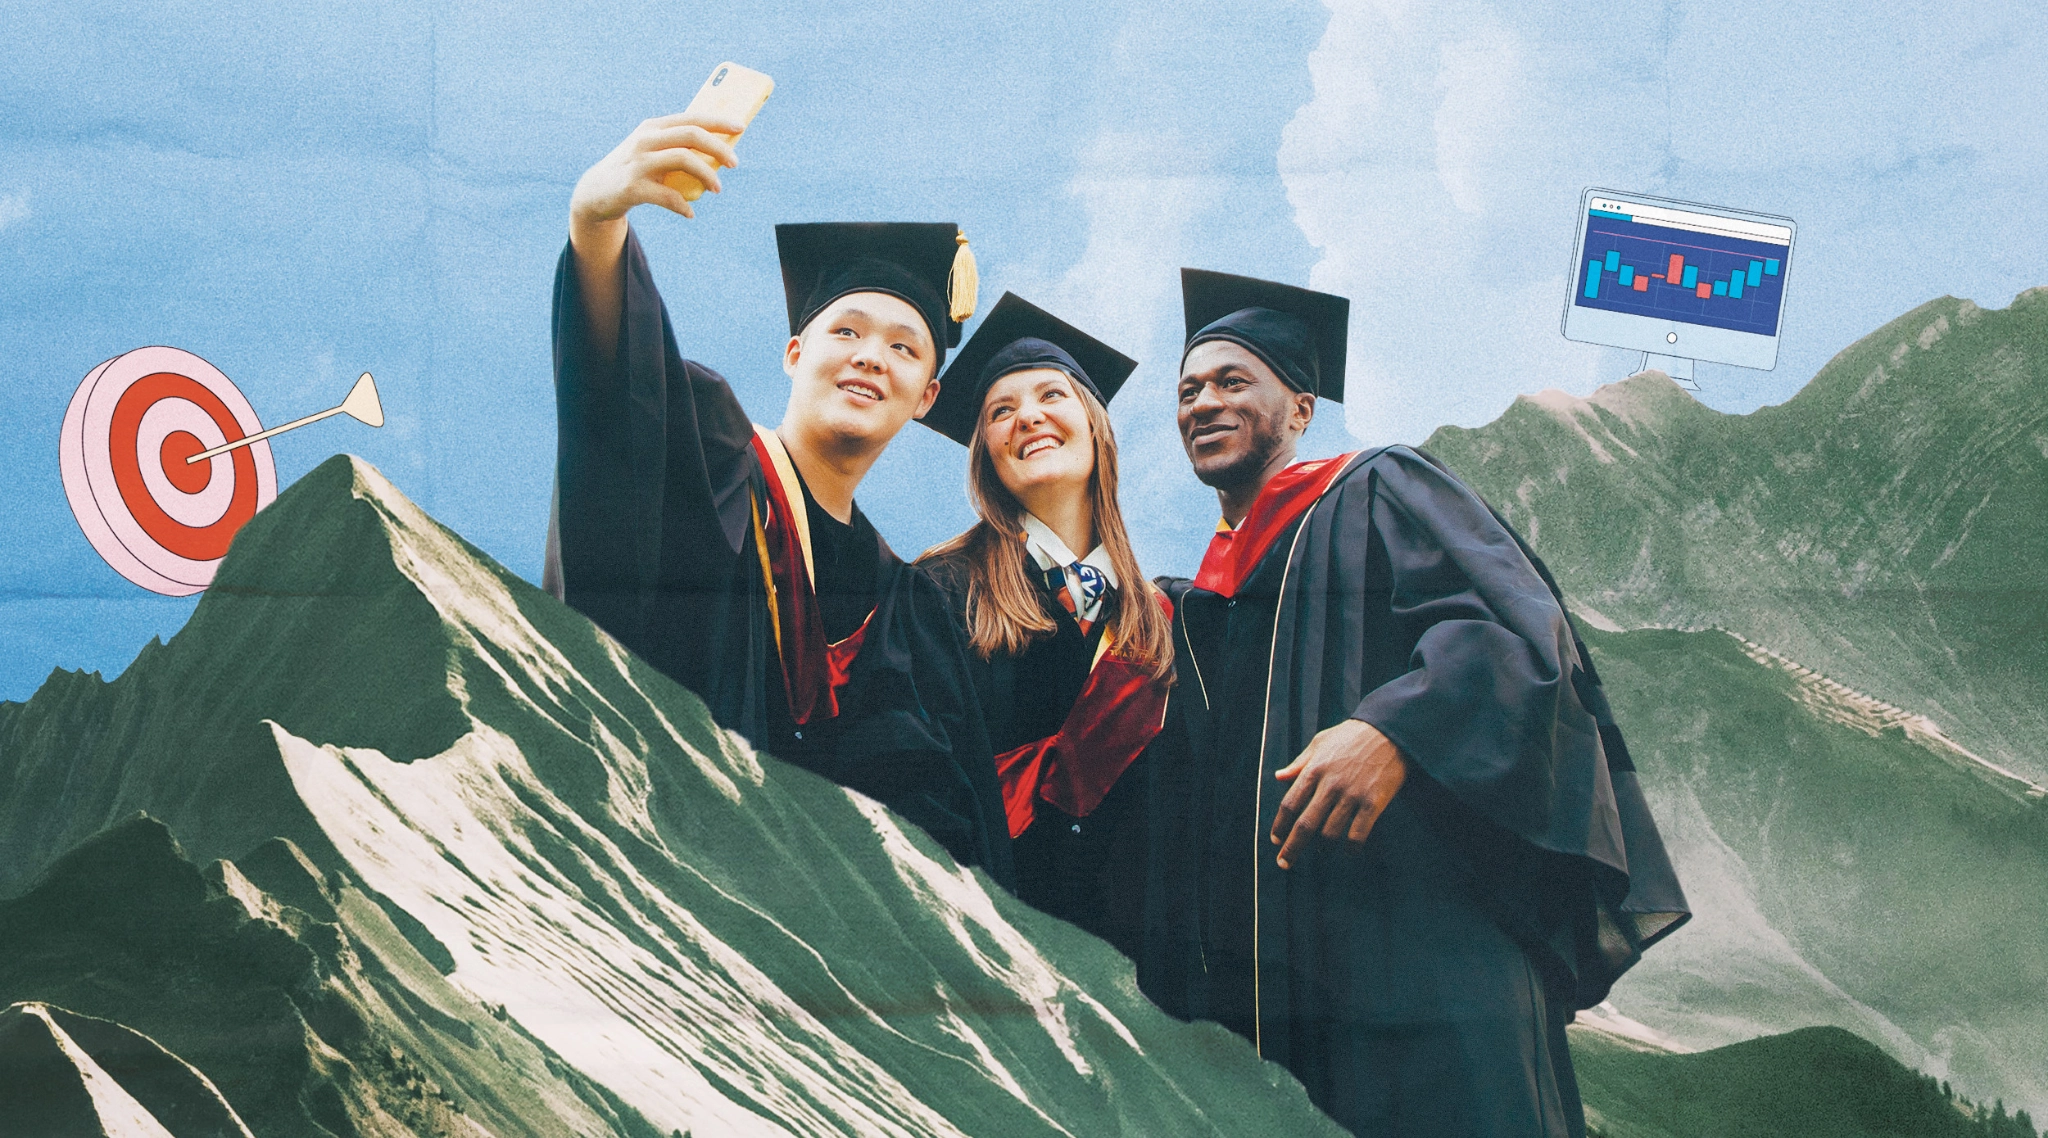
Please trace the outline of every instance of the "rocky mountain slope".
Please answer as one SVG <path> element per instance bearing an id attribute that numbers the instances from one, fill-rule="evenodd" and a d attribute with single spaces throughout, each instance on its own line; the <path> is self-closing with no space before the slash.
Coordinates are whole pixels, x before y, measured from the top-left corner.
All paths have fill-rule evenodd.
<path id="1" fill-rule="evenodd" d="M 340 456 L 309 473 L 246 527 L 187 626 L 112 681 L 58 672 L 28 704 L 0 705 L 0 897 L 0 1001 L 45 1000 L 135 1026 L 208 1073 L 259 1134 L 735 1134 L 1335 1133 L 1290 1077 L 1218 1027 L 1176 1023 L 1136 994 L 1129 963 L 1102 944 L 1015 902 L 874 803 L 752 750 L 708 721 L 700 702 L 623 651 L 591 625 L 442 529 L 361 462 Z"/>
<path id="2" fill-rule="evenodd" d="M 1695 910 L 1693 922 L 1646 956 L 1612 993 L 1615 1006 L 1687 1047 L 1704 1048 L 1817 1024 L 1845 1027 L 1984 1102 L 1999 1098 L 2041 1114 L 2048 1101 L 2048 806 L 2037 787 L 1986 766 L 1913 719 L 1722 631 L 1586 631 L 1589 644 L 1627 736 L 1645 792 Z"/>
<path id="3" fill-rule="evenodd" d="M 80 1138 L 252 1138 L 248 1128 L 205 1076 L 143 1035 L 121 1025 L 46 1004 L 24 1002 L 0 1010 L 0 1114 L 10 1134 Z"/>

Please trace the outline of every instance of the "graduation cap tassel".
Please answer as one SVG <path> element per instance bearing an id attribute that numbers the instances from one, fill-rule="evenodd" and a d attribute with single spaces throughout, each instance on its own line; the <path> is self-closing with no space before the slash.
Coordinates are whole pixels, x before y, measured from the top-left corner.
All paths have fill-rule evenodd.
<path id="1" fill-rule="evenodd" d="M 961 323 L 972 317 L 976 308 L 978 295 L 978 267 L 965 233 L 956 233 L 957 250 L 950 270 L 948 282 L 950 317 L 953 322 Z"/>

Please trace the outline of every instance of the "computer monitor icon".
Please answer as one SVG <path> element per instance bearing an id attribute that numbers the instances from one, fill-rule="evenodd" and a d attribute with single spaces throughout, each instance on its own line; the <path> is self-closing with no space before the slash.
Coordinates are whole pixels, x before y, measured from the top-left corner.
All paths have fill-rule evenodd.
<path id="1" fill-rule="evenodd" d="M 1775 366 L 1796 226 L 1790 218 L 1591 187 L 1583 195 L 1570 294 L 1565 305 L 1562 332 L 1570 340 L 1644 351 L 1641 370 L 1658 369 L 1694 391 L 1693 362 L 1706 361 L 1770 371 Z"/>

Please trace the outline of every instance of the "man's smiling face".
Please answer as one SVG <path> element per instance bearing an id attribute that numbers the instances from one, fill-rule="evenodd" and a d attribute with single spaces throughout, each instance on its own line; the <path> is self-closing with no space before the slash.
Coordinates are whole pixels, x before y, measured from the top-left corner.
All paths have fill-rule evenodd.
<path id="1" fill-rule="evenodd" d="M 833 301 L 817 313 L 786 346 L 784 367 L 792 382 L 791 409 L 811 425 L 849 443 L 886 444 L 911 418 L 924 415 L 939 392 L 935 376 L 938 353 L 924 318 L 914 306 L 892 294 L 856 291 Z"/>
<path id="2" fill-rule="evenodd" d="M 1183 360 L 1178 388 L 1178 429 L 1198 479 L 1211 487 L 1228 490 L 1260 476 L 1283 451 L 1291 455 L 1293 442 L 1306 428 L 1313 413 L 1314 397 L 1292 389 L 1252 352 L 1231 340 L 1210 340 L 1196 345 Z"/>

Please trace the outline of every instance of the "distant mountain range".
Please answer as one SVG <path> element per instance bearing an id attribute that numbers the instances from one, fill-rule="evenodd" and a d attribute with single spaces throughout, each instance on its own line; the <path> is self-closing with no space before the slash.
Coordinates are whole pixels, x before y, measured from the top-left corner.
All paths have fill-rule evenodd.
<path id="1" fill-rule="evenodd" d="M 1655 811 L 1697 917 L 1622 979 L 1612 1001 L 1683 1048 L 1702 1048 L 1820 1023 L 1846 1027 L 1973 1097 L 2048 1113 L 2048 808 L 2040 785 L 2048 768 L 2048 290 L 2030 290 L 2001 312 L 1946 297 L 1922 306 L 1846 349 L 1788 403 L 1739 417 L 1707 410 L 1659 374 L 1637 376 L 1580 400 L 1554 391 L 1524 398 L 1492 425 L 1439 431 L 1426 444 L 1516 523 L 1555 571 L 1582 620 Z"/>
<path id="2" fill-rule="evenodd" d="M 748 1135 L 1337 1134 L 1290 1076 L 1218 1026 L 1174 1022 L 1136 992 L 1130 963 L 1095 939 L 1019 904 L 871 801 L 761 754 L 710 722 L 699 700 L 630 656 L 595 627 L 436 525 L 364 463 L 343 456 L 320 465 L 246 526 L 188 624 L 167 644 L 152 644 L 117 681 L 59 671 L 28 704 L 0 704 L 0 898 L 0 995 L 127 1025 L 206 1074 L 257 1135 Z"/>
<path id="3" fill-rule="evenodd" d="M 2028 1115 L 1968 1102 L 1930 1076 L 1917 1075 L 1864 1039 L 1836 1027 L 1813 1027 L 1694 1054 L 1677 1055 L 1631 1045 L 1608 1036 L 1572 1029 L 1574 1058 L 1588 1106 L 1589 1138 L 2023 1138 L 2037 1138 Z"/>

